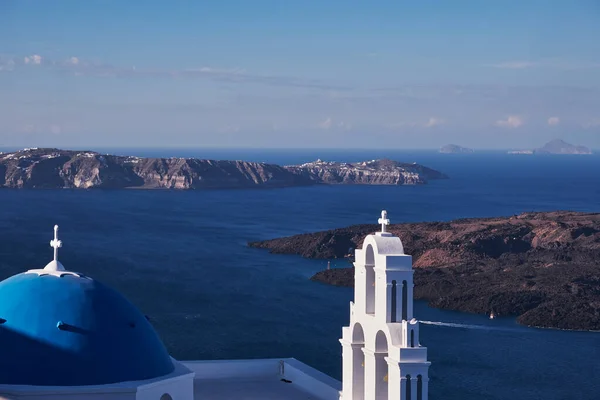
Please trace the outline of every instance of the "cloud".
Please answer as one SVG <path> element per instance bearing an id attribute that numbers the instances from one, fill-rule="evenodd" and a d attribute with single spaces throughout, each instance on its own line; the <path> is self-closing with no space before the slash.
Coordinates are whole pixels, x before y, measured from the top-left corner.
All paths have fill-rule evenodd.
<path id="1" fill-rule="evenodd" d="M 488 66 L 490 67 L 504 69 L 525 69 L 534 67 L 539 65 L 537 63 L 528 61 L 512 61 L 508 62 L 503 62 L 495 64 L 489 64 Z"/>
<path id="2" fill-rule="evenodd" d="M 393 129 L 397 129 L 416 126 L 416 124 L 412 122 L 402 121 L 398 122 L 396 122 L 382 125 L 386 128 Z"/>
<path id="3" fill-rule="evenodd" d="M 407 128 L 413 128 L 417 127 L 424 128 L 431 128 L 437 126 L 443 125 L 447 122 L 440 118 L 435 117 L 431 117 L 424 122 L 407 121 L 403 121 L 382 125 L 386 128 L 394 129 Z"/>
<path id="4" fill-rule="evenodd" d="M 44 134 L 51 133 L 57 135 L 63 132 L 63 129 L 61 125 L 56 124 L 36 123 L 32 123 L 28 122 L 17 127 L 17 132 L 24 134 Z"/>
<path id="5" fill-rule="evenodd" d="M 560 122 L 560 118 L 558 117 L 550 117 L 547 121 L 548 125 L 551 126 L 555 126 L 559 124 Z"/>
<path id="6" fill-rule="evenodd" d="M 500 127 L 511 128 L 517 128 L 523 125 L 523 119 L 518 116 L 513 115 L 506 117 L 508 118 L 504 120 L 500 120 L 496 121 L 495 125 Z"/>
<path id="7" fill-rule="evenodd" d="M 595 118 L 591 120 L 583 124 L 582 123 L 583 128 L 588 129 L 593 128 L 600 127 L 600 118 Z"/>
<path id="8" fill-rule="evenodd" d="M 322 129 L 330 129 L 332 125 L 332 121 L 331 117 L 327 117 L 326 119 L 318 123 L 318 127 Z"/>
<path id="9" fill-rule="evenodd" d="M 0 57 L 0 70 L 11 70 L 19 66 L 40 65 L 53 71 L 70 73 L 75 76 L 87 76 L 121 78 L 144 76 L 168 78 L 205 78 L 228 83 L 240 83 L 259 84 L 272 86 L 304 88 L 322 90 L 349 90 L 349 87 L 329 84 L 316 80 L 288 76 L 266 75 L 252 74 L 241 68 L 221 68 L 206 66 L 195 68 L 167 69 L 157 69 L 133 66 L 118 66 L 88 61 L 75 56 L 59 61 L 47 59 L 40 55 L 35 54 L 30 56 L 16 58 L 12 57 L 4 59 Z M 8 65 L 9 61 L 13 64 Z"/>
<path id="10" fill-rule="evenodd" d="M 185 69 L 179 72 L 185 74 L 191 74 L 198 73 L 202 74 L 225 75 L 241 75 L 245 73 L 245 70 L 240 68 L 227 69 L 223 69 L 208 67 L 200 67 L 202 68 L 197 68 Z M 176 74 L 180 71 L 175 71 Z"/>
<path id="11" fill-rule="evenodd" d="M 241 129 L 241 127 L 239 125 L 235 124 L 230 124 L 228 125 L 222 126 L 219 130 L 219 132 L 224 133 L 235 133 L 240 131 Z"/>
<path id="12" fill-rule="evenodd" d="M 347 122 L 343 121 L 339 121 L 338 123 L 337 121 L 336 127 L 344 130 L 348 130 L 352 129 L 353 126 L 352 123 Z"/>
<path id="13" fill-rule="evenodd" d="M 0 56 L 0 71 L 11 71 L 15 68 L 15 63 L 14 59 L 10 58 L 4 58 Z"/>
<path id="14" fill-rule="evenodd" d="M 24 62 L 25 64 L 40 65 L 42 62 L 42 56 L 35 54 L 33 55 L 24 57 Z"/>
<path id="15" fill-rule="evenodd" d="M 489 64 L 484 65 L 487 67 L 502 69 L 520 69 L 543 68 L 570 70 L 593 69 L 600 68 L 600 63 L 596 62 L 566 61 L 557 60 L 537 61 L 524 61 L 511 61 Z"/>
<path id="16" fill-rule="evenodd" d="M 317 125 L 318 128 L 327 130 L 334 129 L 348 130 L 352 129 L 353 125 L 351 123 L 344 121 L 336 121 L 331 118 L 332 117 L 328 117 L 322 121 L 320 121 Z"/>
<path id="17" fill-rule="evenodd" d="M 444 124 L 446 122 L 440 118 L 432 117 L 423 125 L 427 128 L 428 128 Z"/>

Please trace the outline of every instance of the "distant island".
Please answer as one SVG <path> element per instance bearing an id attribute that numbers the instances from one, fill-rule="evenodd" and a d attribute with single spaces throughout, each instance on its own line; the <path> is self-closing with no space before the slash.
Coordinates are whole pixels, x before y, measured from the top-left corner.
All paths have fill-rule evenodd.
<path id="1" fill-rule="evenodd" d="M 404 163 L 388 160 L 374 160 L 356 163 L 345 163 L 317 161 L 300 165 L 283 166 L 257 162 L 210 160 L 190 158 L 146 158 L 127 156 L 105 155 L 90 151 L 78 151 L 44 148 L 34 148 L 8 153 L 0 153 L 0 188 L 96 188 L 119 189 L 130 188 L 163 189 L 257 188 L 272 188 L 327 184 L 407 185 L 424 184 L 433 179 L 448 179 L 445 174 L 415 163 Z"/>
<path id="2" fill-rule="evenodd" d="M 519 323 L 530 326 L 580 330 L 600 330 L 600 213 L 565 212 L 527 213 L 504 218 L 461 219 L 449 222 L 412 223 L 391 225 L 388 230 L 402 239 L 406 253 L 412 255 L 415 269 L 415 298 L 427 300 L 432 307 L 484 314 L 492 312 L 500 316 L 516 315 Z M 248 243 L 252 247 L 267 249 L 276 254 L 295 254 L 310 258 L 327 259 L 346 257 L 362 244 L 365 236 L 380 229 L 378 225 L 358 225 L 349 227 L 258 242 Z M 316 281 L 342 286 L 353 286 L 354 271 L 350 263 L 349 267 L 321 271 L 311 278 Z"/>
<path id="3" fill-rule="evenodd" d="M 474 151 L 475 150 L 468 148 L 464 147 L 453 144 L 449 144 L 444 146 L 440 149 L 439 153 L 448 154 L 454 154 L 473 153 Z"/>
<path id="4" fill-rule="evenodd" d="M 542 147 L 536 149 L 530 150 L 521 150 L 509 151 L 509 154 L 574 154 L 587 155 L 592 154 L 591 150 L 585 146 L 573 145 L 562 140 L 557 139 L 551 141 L 547 143 Z"/>

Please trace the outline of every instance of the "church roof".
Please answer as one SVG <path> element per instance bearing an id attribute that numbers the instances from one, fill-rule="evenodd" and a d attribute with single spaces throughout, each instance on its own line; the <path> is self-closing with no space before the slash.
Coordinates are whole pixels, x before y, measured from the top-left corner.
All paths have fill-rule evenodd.
<path id="1" fill-rule="evenodd" d="M 87 276 L 65 270 L 57 258 L 57 250 L 62 244 L 56 237 L 50 244 L 54 247 L 55 257 L 44 269 L 34 270 L 19 274 L 0 282 L 0 380 L 0 384 L 15 385 L 79 386 L 84 385 L 97 385 L 154 378 L 171 373 L 174 368 L 172 361 L 158 336 L 143 314 L 119 293 Z"/>

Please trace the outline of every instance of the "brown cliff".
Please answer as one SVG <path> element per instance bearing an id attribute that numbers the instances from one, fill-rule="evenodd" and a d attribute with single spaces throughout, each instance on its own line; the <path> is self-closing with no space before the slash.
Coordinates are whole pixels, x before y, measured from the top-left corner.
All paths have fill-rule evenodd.
<path id="1" fill-rule="evenodd" d="M 492 311 L 499 315 L 516 315 L 521 324 L 565 329 L 600 330 L 600 214 L 566 212 L 528 213 L 506 218 L 465 219 L 447 222 L 414 223 L 391 225 L 388 230 L 402 238 L 406 253 L 412 255 L 415 269 L 415 297 L 429 301 L 430 306 L 474 313 L 488 313 Z M 338 258 L 346 256 L 350 249 L 360 246 L 365 236 L 377 230 L 377 225 L 359 225 L 345 228 L 253 243 L 249 246 L 268 249 L 273 253 L 296 254 L 311 258 Z M 353 267 L 318 272 L 312 280 L 343 286 L 353 286 Z"/>
<path id="2" fill-rule="evenodd" d="M 353 164 L 320 162 L 284 167 L 272 164 L 242 161 L 223 161 L 187 158 L 150 158 L 104 155 L 95 152 L 52 149 L 27 149 L 11 153 L 0 153 L 0 187 L 17 188 L 109 188 L 192 189 L 227 188 L 250 188 L 259 187 L 268 188 L 323 184 L 388 184 L 393 185 L 426 183 L 428 179 L 438 179 L 447 178 L 442 173 L 417 164 L 408 164 L 385 160 Z"/>

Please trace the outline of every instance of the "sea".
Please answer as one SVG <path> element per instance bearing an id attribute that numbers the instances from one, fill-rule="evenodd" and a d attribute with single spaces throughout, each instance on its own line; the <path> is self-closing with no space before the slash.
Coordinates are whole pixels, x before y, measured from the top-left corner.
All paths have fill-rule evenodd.
<path id="1" fill-rule="evenodd" d="M 353 290 L 309 281 L 310 276 L 326 267 L 328 260 L 313 260 L 291 255 L 274 255 L 264 250 L 248 248 L 248 242 L 359 224 L 376 223 L 382 209 L 387 210 L 392 223 L 451 220 L 456 218 L 506 216 L 532 211 L 570 210 L 600 212 L 600 156 L 551 156 L 509 155 L 504 152 L 479 152 L 472 154 L 439 154 L 433 151 L 365 150 L 141 149 L 95 149 L 106 153 L 126 155 L 250 160 L 283 164 L 296 164 L 319 159 L 350 162 L 382 158 L 419 163 L 446 173 L 450 178 L 416 186 L 321 186 L 272 189 L 186 191 L 152 190 L 0 190 L 0 279 L 33 268 L 43 267 L 53 255 L 48 242 L 53 236 L 52 226 L 59 223 L 61 240 L 60 259 L 68 269 L 82 272 L 116 288 L 146 314 L 175 358 L 185 360 L 284 357 L 294 357 L 340 380 L 341 376 L 341 327 L 348 324 Z M 449 400 L 519 400 L 600 399 L 600 333 L 537 329 L 518 325 L 512 316 L 489 320 L 487 316 L 437 310 L 418 300 L 414 315 L 422 321 L 421 344 L 427 346 L 430 362 L 430 398 Z M 348 267 L 346 260 L 332 260 L 332 267 Z"/>

